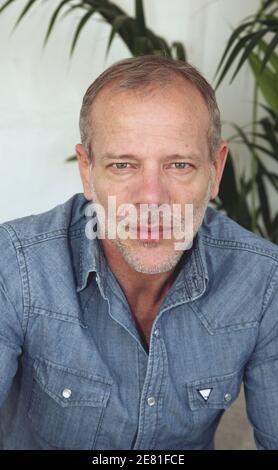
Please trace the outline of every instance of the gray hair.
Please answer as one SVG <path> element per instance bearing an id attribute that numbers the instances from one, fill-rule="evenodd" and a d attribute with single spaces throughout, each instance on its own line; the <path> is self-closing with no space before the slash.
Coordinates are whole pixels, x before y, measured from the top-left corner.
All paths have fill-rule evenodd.
<path id="1" fill-rule="evenodd" d="M 216 100 L 215 93 L 212 87 L 196 68 L 187 62 L 176 60 L 168 57 L 157 55 L 146 55 L 133 58 L 124 59 L 115 63 L 98 76 L 94 82 L 89 87 L 84 95 L 80 114 L 79 127 L 80 129 L 81 141 L 90 160 L 91 158 L 91 137 L 92 133 L 91 110 L 94 99 L 104 87 L 110 84 L 116 84 L 119 89 L 127 90 L 138 89 L 157 83 L 161 86 L 169 84 L 173 80 L 173 76 L 179 76 L 190 82 L 200 91 L 204 98 L 210 115 L 210 126 L 208 132 L 208 141 L 211 159 L 213 159 L 221 141 L 221 125 L 219 109 Z"/>

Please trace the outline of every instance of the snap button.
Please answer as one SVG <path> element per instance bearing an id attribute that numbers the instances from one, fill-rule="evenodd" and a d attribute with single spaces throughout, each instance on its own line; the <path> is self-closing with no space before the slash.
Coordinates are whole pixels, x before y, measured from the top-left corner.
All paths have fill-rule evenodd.
<path id="1" fill-rule="evenodd" d="M 232 397 L 230 393 L 226 393 L 224 397 L 225 401 L 227 402 L 231 401 Z"/>
<path id="2" fill-rule="evenodd" d="M 62 393 L 62 396 L 67 399 L 70 398 L 70 397 L 72 393 L 70 389 L 66 388 L 65 388 Z"/>
<path id="3" fill-rule="evenodd" d="M 151 406 L 155 405 L 156 401 L 154 397 L 149 397 L 147 401 L 149 406 Z"/>
<path id="4" fill-rule="evenodd" d="M 158 327 L 156 330 L 155 328 L 154 334 L 157 338 L 160 334 L 160 331 Z"/>

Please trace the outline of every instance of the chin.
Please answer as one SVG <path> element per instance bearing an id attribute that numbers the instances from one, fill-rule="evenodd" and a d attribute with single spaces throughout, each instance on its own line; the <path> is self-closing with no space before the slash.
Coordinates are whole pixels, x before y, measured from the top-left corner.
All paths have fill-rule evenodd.
<path id="1" fill-rule="evenodd" d="M 134 269 L 135 271 L 147 274 L 156 274 L 172 270 L 177 264 L 183 253 L 182 251 L 176 251 L 174 248 L 173 243 L 167 244 L 155 241 L 137 241 L 135 245 L 131 243 L 118 245 L 123 256 L 128 265 Z"/>
<path id="2" fill-rule="evenodd" d="M 166 267 L 162 266 L 145 266 L 129 265 L 137 272 L 143 274 L 153 275 L 162 273 L 167 272 L 170 270 Z"/>

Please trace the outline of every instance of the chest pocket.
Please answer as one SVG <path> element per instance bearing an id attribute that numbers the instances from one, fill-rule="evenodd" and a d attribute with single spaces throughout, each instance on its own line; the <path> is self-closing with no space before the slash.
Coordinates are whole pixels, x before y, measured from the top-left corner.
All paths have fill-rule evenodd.
<path id="1" fill-rule="evenodd" d="M 193 411 L 193 419 L 196 431 L 198 427 L 200 431 L 218 419 L 219 419 L 223 411 L 230 407 L 239 395 L 242 378 L 241 370 L 230 374 L 194 381 L 187 384 L 187 395 L 190 409 Z"/>
<path id="2" fill-rule="evenodd" d="M 54 448 L 67 449 L 93 449 L 101 424 L 103 416 L 109 397 L 112 383 L 110 379 L 54 364 L 37 358 L 34 363 L 34 371 L 31 399 L 28 411 L 28 416 L 36 433 L 45 443 Z"/>

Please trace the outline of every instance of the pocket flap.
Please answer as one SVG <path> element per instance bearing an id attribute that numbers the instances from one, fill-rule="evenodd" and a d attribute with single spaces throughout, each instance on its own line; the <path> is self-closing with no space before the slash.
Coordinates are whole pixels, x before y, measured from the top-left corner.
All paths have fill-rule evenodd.
<path id="1" fill-rule="evenodd" d="M 191 410 L 196 410 L 202 408 L 221 408 L 226 409 L 233 403 L 239 394 L 241 382 L 241 375 L 238 371 L 230 374 L 194 381 L 187 384 L 188 395 L 189 403 Z"/>
<path id="2" fill-rule="evenodd" d="M 36 359 L 34 363 L 34 378 L 40 385 L 43 390 L 59 404 L 64 407 L 73 406 L 100 406 L 105 407 L 109 397 L 112 380 L 96 375 L 90 374 L 85 371 L 70 368 L 55 364 L 46 360 Z"/>

